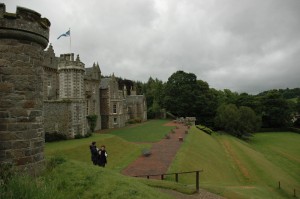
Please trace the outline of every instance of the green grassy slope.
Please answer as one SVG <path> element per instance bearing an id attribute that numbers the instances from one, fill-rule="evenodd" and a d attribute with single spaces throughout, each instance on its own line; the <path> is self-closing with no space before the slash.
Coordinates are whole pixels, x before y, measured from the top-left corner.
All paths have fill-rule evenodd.
<path id="1" fill-rule="evenodd" d="M 103 168 L 96 166 L 84 164 L 83 162 L 67 160 L 65 162 L 53 168 L 53 170 L 49 170 L 43 175 L 34 179 L 26 176 L 22 177 L 20 175 L 12 179 L 6 186 L 6 188 L 0 186 L 0 198 L 11 198 L 34 199 L 70 199 L 79 198 L 88 199 L 92 198 L 107 199 L 115 198 L 122 199 L 134 198 L 139 199 L 156 198 L 160 199 L 171 198 L 171 197 L 141 182 L 134 178 L 126 177 L 109 169 Z"/>
<path id="2" fill-rule="evenodd" d="M 116 135 L 128 141 L 133 142 L 156 142 L 164 138 L 164 135 L 169 133 L 171 131 L 170 130 L 175 127 L 165 126 L 163 125 L 169 121 L 167 120 L 150 120 L 140 125 L 136 125 L 123 128 L 112 131 L 111 134 Z"/>
<path id="3" fill-rule="evenodd" d="M 93 136 L 88 138 L 63 141 L 50 143 L 46 143 L 45 150 L 45 155 L 48 159 L 53 156 L 61 156 L 67 159 L 79 161 L 90 165 L 92 164 L 89 146 L 92 141 L 96 141 L 98 147 L 104 144 L 108 153 L 108 162 L 107 167 L 116 171 L 120 171 L 139 156 L 141 155 L 141 149 L 150 146 L 146 144 L 137 144 L 128 142 L 122 139 L 117 136 L 106 134 L 94 134 Z"/>
<path id="4" fill-rule="evenodd" d="M 293 187 L 300 191 L 299 167 L 300 169 L 299 158 L 300 151 L 298 145 L 300 138 L 300 134 L 286 133 L 266 134 L 256 134 L 253 140 L 249 143 L 240 140 L 228 135 L 220 135 L 214 134 L 211 136 L 195 128 L 192 128 L 168 172 L 196 170 L 201 169 L 205 171 L 201 173 L 200 182 L 200 186 L 229 198 L 285 198 L 290 197 L 293 193 Z M 180 176 L 180 181 L 189 184 L 195 183 L 195 177 L 191 175 Z M 278 181 L 281 181 L 282 189 L 278 190 Z M 290 146 L 282 148 L 287 145 Z"/>

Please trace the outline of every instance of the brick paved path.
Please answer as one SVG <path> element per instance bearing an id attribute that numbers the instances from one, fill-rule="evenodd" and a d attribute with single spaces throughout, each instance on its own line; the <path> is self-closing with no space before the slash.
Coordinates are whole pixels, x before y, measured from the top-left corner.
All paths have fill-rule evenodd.
<path id="1" fill-rule="evenodd" d="M 169 133 L 171 139 L 163 139 L 158 142 L 153 144 L 151 150 L 150 148 L 152 154 L 148 157 L 141 156 L 121 172 L 125 175 L 132 176 L 152 174 L 159 174 L 166 173 L 176 154 L 182 143 L 182 141 L 179 141 L 179 137 L 185 138 L 185 133 L 188 129 L 187 127 L 180 123 L 171 122 L 165 125 L 172 126 L 177 126 L 178 129 L 174 128 L 175 133 Z"/>
<path id="2" fill-rule="evenodd" d="M 183 125 L 184 124 L 171 122 L 165 125 L 172 126 L 177 126 L 177 128 L 174 128 L 175 133 L 169 133 L 171 139 L 164 139 L 152 145 L 151 152 L 152 154 L 148 157 L 141 156 L 122 171 L 122 174 L 130 176 L 146 175 L 167 173 L 167 171 L 183 141 L 179 141 L 179 137 L 182 137 L 184 142 L 185 133 L 188 129 L 188 127 Z M 222 197 L 214 194 L 206 191 L 207 190 L 200 189 L 200 192 L 192 195 L 188 195 L 184 194 L 171 190 L 166 190 L 162 189 L 160 190 L 171 195 L 175 198 L 180 199 L 225 199 Z M 155 177 L 149 177 L 157 179 L 161 177 L 159 176 Z"/>

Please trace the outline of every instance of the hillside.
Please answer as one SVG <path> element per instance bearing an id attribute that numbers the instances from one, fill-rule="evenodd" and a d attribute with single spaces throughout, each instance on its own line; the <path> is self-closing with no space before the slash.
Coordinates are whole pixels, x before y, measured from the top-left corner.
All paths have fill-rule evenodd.
<path id="1" fill-rule="evenodd" d="M 204 188 L 221 195 L 230 198 L 287 198 L 292 196 L 294 187 L 299 193 L 300 189 L 300 149 L 298 144 L 300 140 L 300 135 L 292 133 L 264 133 L 256 134 L 250 143 L 245 142 L 231 136 L 215 134 L 211 136 L 195 128 L 192 128 L 183 146 L 175 158 L 169 172 L 193 170 L 203 169 L 200 179 L 200 187 Z M 195 183 L 195 176 L 181 176 L 179 181 L 189 184 Z M 278 189 L 278 181 L 281 181 L 281 190 Z"/>

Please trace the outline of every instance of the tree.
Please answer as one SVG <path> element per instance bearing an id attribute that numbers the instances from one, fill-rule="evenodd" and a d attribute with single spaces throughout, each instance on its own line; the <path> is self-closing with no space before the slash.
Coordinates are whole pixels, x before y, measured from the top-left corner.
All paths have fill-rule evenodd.
<path id="1" fill-rule="evenodd" d="M 263 108 L 262 117 L 262 123 L 263 127 L 276 128 L 285 127 L 290 125 L 291 123 L 291 110 L 287 100 L 283 98 L 281 94 L 276 90 L 273 90 L 268 92 L 265 96 L 261 98 L 262 108 Z"/>
<path id="2" fill-rule="evenodd" d="M 197 119 L 197 123 L 204 124 L 205 126 L 212 127 L 214 126 L 214 117 L 215 119 L 217 109 L 219 105 L 219 92 L 214 89 L 210 89 L 208 83 L 204 81 L 200 80 L 197 80 L 197 85 L 198 83 L 199 89 L 197 95 L 196 108 L 197 112 L 196 115 Z"/>
<path id="3" fill-rule="evenodd" d="M 223 130 L 234 135 L 237 135 L 238 127 L 239 127 L 238 122 L 240 118 L 238 108 L 233 104 L 227 104 L 229 105 L 223 104 L 217 109 L 217 113 L 215 119 L 215 125 L 217 129 Z"/>
<path id="4" fill-rule="evenodd" d="M 217 113 L 215 119 L 215 124 L 217 128 L 225 131 L 231 134 L 240 138 L 247 137 L 252 133 L 256 131 L 257 131 L 260 126 L 260 118 L 256 116 L 255 112 L 250 108 L 248 107 L 242 106 L 238 109 L 237 106 L 233 104 L 223 104 L 218 108 Z"/>
<path id="5" fill-rule="evenodd" d="M 252 133 L 256 131 L 260 128 L 261 124 L 261 118 L 257 116 L 256 115 L 254 111 L 250 107 L 242 106 L 240 107 L 239 108 L 239 113 L 238 132 L 238 136 L 241 137 L 250 133 Z"/>
<path id="6" fill-rule="evenodd" d="M 167 110 L 171 112 L 173 114 L 180 117 L 192 116 L 196 116 L 196 105 L 197 95 L 199 87 L 197 83 L 196 75 L 192 73 L 187 73 L 183 71 L 178 71 L 174 73 L 169 77 L 165 87 L 165 93 L 164 104 Z"/>
<path id="7" fill-rule="evenodd" d="M 147 83 L 143 85 L 143 90 L 146 97 L 147 104 L 148 118 L 155 118 L 163 107 L 164 90 L 164 86 L 163 82 L 157 79 L 158 78 L 154 79 L 151 77 L 150 77 Z"/>

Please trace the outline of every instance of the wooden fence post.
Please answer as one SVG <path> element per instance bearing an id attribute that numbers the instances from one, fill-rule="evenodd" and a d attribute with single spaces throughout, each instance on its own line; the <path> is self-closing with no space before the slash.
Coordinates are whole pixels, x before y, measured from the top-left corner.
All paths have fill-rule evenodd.
<path id="1" fill-rule="evenodd" d="M 162 174 L 161 176 L 161 180 L 164 180 L 164 175 Z"/>
<path id="2" fill-rule="evenodd" d="M 199 171 L 196 171 L 196 191 L 199 192 Z"/>
<path id="3" fill-rule="evenodd" d="M 278 188 L 280 189 L 281 188 L 280 181 L 278 183 Z"/>
<path id="4" fill-rule="evenodd" d="M 175 173 L 175 179 L 177 183 L 178 181 L 178 173 Z"/>
<path id="5" fill-rule="evenodd" d="M 296 189 L 294 189 L 294 197 L 296 197 Z"/>

